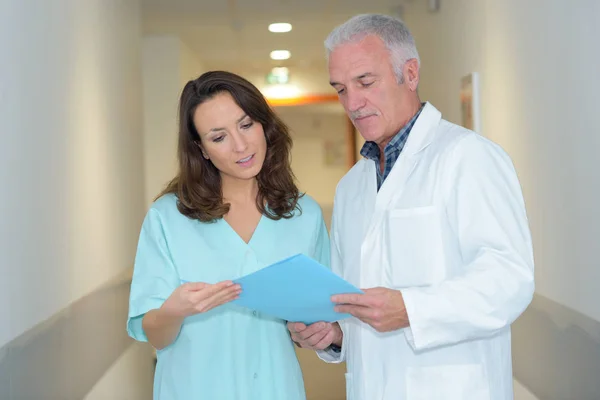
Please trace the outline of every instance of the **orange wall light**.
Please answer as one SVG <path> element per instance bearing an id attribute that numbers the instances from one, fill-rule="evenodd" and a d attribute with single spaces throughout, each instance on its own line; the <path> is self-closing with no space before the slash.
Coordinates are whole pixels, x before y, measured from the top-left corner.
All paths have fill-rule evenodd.
<path id="1" fill-rule="evenodd" d="M 306 95 L 294 97 L 282 98 L 271 98 L 267 97 L 267 100 L 270 105 L 274 107 L 279 106 L 295 106 L 313 104 L 325 103 L 338 102 L 338 96 L 333 94 L 334 95 L 326 94 L 318 94 L 316 95 Z"/>

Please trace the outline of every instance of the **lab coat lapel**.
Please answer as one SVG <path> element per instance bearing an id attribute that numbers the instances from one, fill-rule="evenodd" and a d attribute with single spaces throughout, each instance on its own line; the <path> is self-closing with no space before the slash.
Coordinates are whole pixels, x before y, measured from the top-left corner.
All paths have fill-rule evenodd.
<path id="1" fill-rule="evenodd" d="M 407 181 L 421 158 L 422 152 L 431 142 L 435 133 L 435 129 L 438 125 L 441 119 L 441 113 L 436 109 L 430 103 L 426 103 L 410 133 L 406 143 L 399 157 L 379 191 L 376 204 L 378 210 L 385 211 L 393 199 L 397 199 L 401 195 Z"/>
<path id="2" fill-rule="evenodd" d="M 375 162 L 370 161 L 365 163 L 365 166 L 362 172 L 362 176 L 363 184 L 359 186 L 365 188 L 362 198 L 363 204 L 363 210 L 362 239 L 363 241 L 369 230 L 375 209 L 375 206 L 377 198 L 377 189 L 376 166 Z"/>

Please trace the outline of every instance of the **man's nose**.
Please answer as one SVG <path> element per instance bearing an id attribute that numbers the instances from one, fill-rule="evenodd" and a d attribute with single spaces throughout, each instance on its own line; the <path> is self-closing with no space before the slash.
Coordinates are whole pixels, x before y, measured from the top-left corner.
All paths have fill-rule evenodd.
<path id="1" fill-rule="evenodd" d="M 365 99 L 363 95 L 356 91 L 348 91 L 347 94 L 347 109 L 351 112 L 355 112 L 359 110 L 365 106 Z"/>

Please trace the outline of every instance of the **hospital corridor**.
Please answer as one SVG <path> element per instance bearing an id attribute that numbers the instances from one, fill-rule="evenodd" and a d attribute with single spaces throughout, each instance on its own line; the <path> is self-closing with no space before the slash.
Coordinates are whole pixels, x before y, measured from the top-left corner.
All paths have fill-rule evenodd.
<path id="1" fill-rule="evenodd" d="M 499 145 L 512 160 L 523 194 L 535 264 L 535 292 L 527 308 L 511 325 L 512 372 L 514 400 L 600 400 L 600 262 L 596 251 L 600 237 L 600 47 L 600 1 L 441 0 L 0 0 L 0 379 L 0 400 L 152 400 L 157 354 L 150 344 L 132 340 L 126 331 L 133 271 L 142 223 L 158 196 L 178 172 L 178 132 L 180 97 L 187 83 L 210 71 L 222 70 L 241 75 L 257 88 L 291 133 L 291 167 L 299 191 L 317 202 L 330 233 L 337 183 L 364 157 L 364 139 L 345 111 L 342 85 L 330 78 L 324 40 L 334 28 L 357 14 L 385 14 L 405 21 L 420 52 L 418 94 L 425 110 L 432 105 L 449 121 Z M 314 351 L 292 345 L 300 364 L 307 400 L 353 400 L 345 363 L 325 363 Z M 241 350 L 224 342 L 210 361 L 209 369 Z M 228 379 L 228 371 L 214 384 L 227 389 L 240 382 Z M 453 397 L 447 400 L 497 400 L 493 392 L 489 398 Z M 242 392 L 240 400 L 274 400 L 253 397 Z M 200 390 L 193 399 L 221 400 L 205 397 Z M 243 342 L 253 347 L 252 331 Z M 257 370 L 248 370 L 248 378 L 257 379 Z M 487 199 L 501 209 L 502 199 Z M 370 351 L 367 347 L 358 349 L 362 357 Z M 477 187 L 467 197 L 477 197 Z"/>

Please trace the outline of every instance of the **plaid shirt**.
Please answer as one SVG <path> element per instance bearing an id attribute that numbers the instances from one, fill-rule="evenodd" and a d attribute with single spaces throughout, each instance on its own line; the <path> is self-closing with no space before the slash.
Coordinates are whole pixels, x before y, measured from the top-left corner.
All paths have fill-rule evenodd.
<path id="1" fill-rule="evenodd" d="M 380 163 L 380 151 L 378 145 L 374 142 L 369 141 L 364 144 L 360 152 L 362 156 L 375 162 L 377 167 L 377 187 L 378 191 L 389 174 L 398 158 L 408 138 L 410 132 L 423 108 L 423 105 L 420 110 L 411 119 L 392 139 L 386 146 L 384 150 L 385 158 L 383 172 L 381 172 Z"/>

